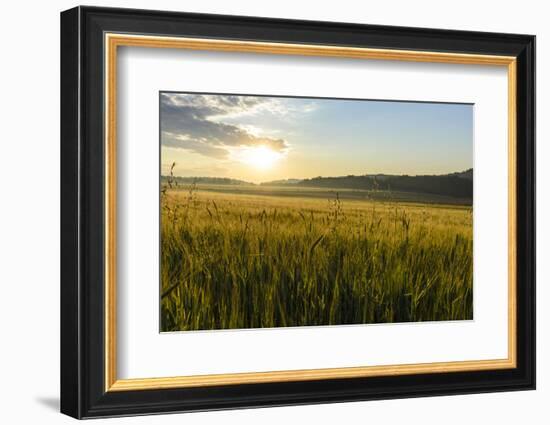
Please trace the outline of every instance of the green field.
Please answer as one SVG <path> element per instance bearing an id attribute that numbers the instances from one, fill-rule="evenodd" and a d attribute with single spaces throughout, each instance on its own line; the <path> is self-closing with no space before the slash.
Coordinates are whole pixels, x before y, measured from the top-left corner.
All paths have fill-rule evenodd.
<path id="1" fill-rule="evenodd" d="M 161 331 L 172 331 L 379 323 L 473 319 L 473 260 L 472 207 L 446 198 L 405 193 L 284 187 L 213 185 L 190 185 L 176 190 L 168 189 L 161 194 Z"/>

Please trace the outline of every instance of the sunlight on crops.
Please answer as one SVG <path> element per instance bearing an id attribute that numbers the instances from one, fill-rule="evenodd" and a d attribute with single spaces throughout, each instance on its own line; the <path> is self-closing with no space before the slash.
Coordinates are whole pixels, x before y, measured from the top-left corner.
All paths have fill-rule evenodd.
<path id="1" fill-rule="evenodd" d="M 292 196 L 277 196 L 277 191 L 246 194 L 206 191 L 191 185 L 185 189 L 164 191 L 161 197 L 161 331 L 249 328 L 473 319 L 472 237 L 472 207 L 348 199 L 336 193 L 329 198 Z"/>

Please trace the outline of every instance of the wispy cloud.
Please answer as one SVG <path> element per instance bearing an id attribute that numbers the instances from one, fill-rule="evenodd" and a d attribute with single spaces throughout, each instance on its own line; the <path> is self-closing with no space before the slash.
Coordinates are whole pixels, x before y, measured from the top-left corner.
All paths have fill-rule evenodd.
<path id="1" fill-rule="evenodd" d="M 161 116 L 161 142 L 163 146 L 184 149 L 210 157 L 220 159 L 228 158 L 232 149 L 240 147 L 266 146 L 277 152 L 284 153 L 289 147 L 289 143 L 282 138 L 263 137 L 258 135 L 260 129 L 253 129 L 225 122 L 236 117 L 264 113 L 283 115 L 287 112 L 284 103 L 275 98 L 254 97 L 250 96 L 208 95 L 163 93 L 160 98 Z"/>

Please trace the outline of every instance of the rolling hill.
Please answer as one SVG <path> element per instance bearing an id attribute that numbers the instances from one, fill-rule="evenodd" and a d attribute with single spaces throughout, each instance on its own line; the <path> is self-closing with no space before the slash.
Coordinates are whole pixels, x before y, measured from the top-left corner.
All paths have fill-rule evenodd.
<path id="1" fill-rule="evenodd" d="M 320 188 L 370 190 L 424 193 L 448 196 L 459 198 L 472 199 L 473 195 L 473 168 L 465 171 L 442 175 L 418 175 L 414 176 L 404 175 L 388 175 L 384 174 L 355 176 L 355 175 L 332 177 L 318 177 L 296 181 L 291 180 L 267 182 L 261 184 L 267 186 L 271 185 L 275 186 L 283 184 L 288 185 L 294 185 L 304 187 L 315 187 Z"/>
<path id="2" fill-rule="evenodd" d="M 229 178 L 215 177 L 173 177 L 173 181 L 183 185 L 195 183 L 199 184 L 237 186 L 288 187 L 335 189 L 345 189 L 388 192 L 402 192 L 437 195 L 468 200 L 473 199 L 473 168 L 464 171 L 441 175 L 389 175 L 385 174 L 365 175 L 353 175 L 330 177 L 318 177 L 307 179 L 295 179 L 277 180 L 260 183 L 259 185 L 241 180 Z M 161 182 L 167 182 L 168 177 L 162 175 Z"/>

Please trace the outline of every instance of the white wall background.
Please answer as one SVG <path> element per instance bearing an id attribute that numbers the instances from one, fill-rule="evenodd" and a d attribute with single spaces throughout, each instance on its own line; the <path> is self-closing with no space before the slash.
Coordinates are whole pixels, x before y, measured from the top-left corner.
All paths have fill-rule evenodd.
<path id="1" fill-rule="evenodd" d="M 58 414 L 59 370 L 59 63 L 59 12 L 78 4 L 70 1 L 56 0 L 48 2 L 10 2 L 3 5 L 0 26 L 2 44 L 0 74 L 0 200 L 0 331 L 0 422 L 9 424 L 26 423 L 69 423 L 71 419 Z M 550 126 L 544 118 L 549 115 L 550 31 L 545 3 L 540 1 L 479 1 L 463 0 L 459 2 L 413 1 L 360 2 L 351 0 L 333 2 L 282 0 L 264 2 L 251 0 L 125 1 L 97 1 L 97 5 L 320 20 L 487 31 L 529 33 L 537 35 L 538 176 L 538 297 L 538 391 L 307 406 L 117 419 L 108 422 L 132 424 L 156 423 L 224 424 L 365 422 L 438 424 L 495 423 L 503 424 L 528 423 L 548 423 L 550 415 L 547 405 L 550 398 L 550 308 L 542 303 L 549 301 L 550 257 L 550 222 L 544 218 L 550 216 L 550 191 L 545 189 L 550 182 L 550 167 L 545 167 L 545 160 L 550 159 L 550 146 L 545 142 L 550 135 Z"/>

